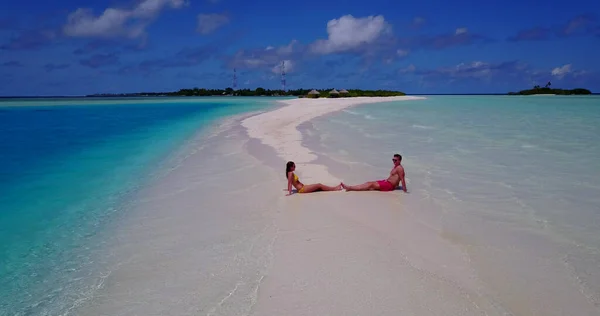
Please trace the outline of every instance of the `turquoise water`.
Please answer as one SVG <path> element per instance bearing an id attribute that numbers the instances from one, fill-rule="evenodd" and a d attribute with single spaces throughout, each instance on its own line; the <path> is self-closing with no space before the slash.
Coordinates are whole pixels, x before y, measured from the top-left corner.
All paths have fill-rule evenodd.
<path id="1" fill-rule="evenodd" d="M 579 239 L 585 231 L 593 241 L 600 242 L 600 237 L 593 232 L 600 228 L 600 201 L 597 194 L 600 190 L 600 162 L 600 96 L 551 97 L 475 96 L 430 96 L 425 100 L 360 106 L 316 121 L 316 125 L 326 139 L 325 144 L 332 148 L 343 148 L 346 154 L 328 153 L 341 159 L 366 162 L 376 166 L 384 162 L 383 171 L 388 167 L 385 163 L 392 152 L 402 152 L 413 182 L 413 186 L 438 199 L 455 199 L 487 204 L 494 198 L 519 201 L 541 220 L 554 222 L 555 229 Z M 520 213 L 523 207 L 516 205 L 503 207 L 503 212 Z M 349 145 L 356 139 L 364 139 L 360 147 Z"/>
<path id="2" fill-rule="evenodd" d="M 156 168 L 175 150 L 200 131 L 205 130 L 223 117 L 251 111 L 262 110 L 271 106 L 273 99 L 223 98 L 181 99 L 165 99 L 104 100 L 92 101 L 78 99 L 52 100 L 0 101 L 0 265 L 0 315 L 61 314 L 68 310 L 87 293 L 94 284 L 88 284 L 86 268 L 94 264 L 89 250 L 101 246 L 102 241 L 94 237 L 110 227 L 111 221 L 117 220 L 128 197 L 147 182 L 162 173 Z"/>
<path id="3" fill-rule="evenodd" d="M 344 171 L 336 175 L 350 184 L 379 179 L 388 174 L 393 153 L 402 153 L 411 197 L 399 199 L 399 206 L 428 225 L 435 228 L 452 243 L 464 249 L 477 274 L 493 293 L 499 293 L 507 306 L 518 314 L 545 313 L 555 313 L 552 308 L 578 309 L 576 302 L 586 301 L 586 308 L 593 309 L 600 300 L 600 164 L 600 96 L 536 96 L 524 97 L 502 96 L 431 96 L 424 100 L 363 105 L 314 120 L 312 133 L 320 137 L 316 153 L 348 166 L 345 171 L 334 164 L 331 169 Z M 532 308 L 537 300 L 547 303 Z M 587 314 L 582 304 L 581 315 Z"/>

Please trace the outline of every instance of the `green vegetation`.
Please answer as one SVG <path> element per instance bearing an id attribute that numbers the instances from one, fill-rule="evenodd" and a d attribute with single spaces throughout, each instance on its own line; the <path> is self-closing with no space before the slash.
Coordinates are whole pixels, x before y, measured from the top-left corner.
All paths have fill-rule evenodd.
<path id="1" fill-rule="evenodd" d="M 554 89 L 550 88 L 552 82 L 548 82 L 543 88 L 538 85 L 534 86 L 532 89 L 522 90 L 518 92 L 509 92 L 508 95 L 544 95 L 542 94 L 551 95 L 588 95 L 592 94 L 590 90 L 580 88 L 568 90 L 569 89 Z"/>
<path id="2" fill-rule="evenodd" d="M 149 92 L 135 93 L 113 94 L 100 94 L 88 95 L 88 97 L 133 97 L 156 96 L 290 96 L 305 97 L 313 89 L 300 89 L 284 91 L 280 90 L 271 90 L 258 87 L 254 90 L 246 89 L 233 90 L 232 88 L 220 89 L 204 89 L 198 88 L 188 89 L 184 89 L 174 92 Z M 368 97 L 381 96 L 403 96 L 406 94 L 398 91 L 378 90 L 366 90 L 352 89 L 345 93 L 339 94 L 339 97 L 353 97 L 364 96 Z M 335 95 L 329 95 L 329 92 L 334 89 L 316 89 L 319 93 L 319 97 L 335 97 Z"/>

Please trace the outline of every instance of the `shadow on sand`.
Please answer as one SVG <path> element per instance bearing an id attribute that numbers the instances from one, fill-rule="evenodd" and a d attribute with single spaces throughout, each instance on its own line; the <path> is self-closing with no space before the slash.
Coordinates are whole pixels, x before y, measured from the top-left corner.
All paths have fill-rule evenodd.
<path id="1" fill-rule="evenodd" d="M 403 191 L 403 190 L 402 186 L 398 186 L 392 191 Z M 354 192 L 380 192 L 382 191 L 372 190 L 370 191 L 351 191 Z M 297 194 L 298 192 L 298 190 L 294 188 L 293 190 L 292 188 L 292 194 Z M 317 191 L 313 192 L 310 193 L 317 193 L 326 192 L 328 191 Z M 285 192 L 288 190 L 284 188 L 285 189 L 281 189 Z M 343 189 L 339 191 L 345 191 Z M 331 191 L 334 192 L 338 192 L 336 191 Z"/>

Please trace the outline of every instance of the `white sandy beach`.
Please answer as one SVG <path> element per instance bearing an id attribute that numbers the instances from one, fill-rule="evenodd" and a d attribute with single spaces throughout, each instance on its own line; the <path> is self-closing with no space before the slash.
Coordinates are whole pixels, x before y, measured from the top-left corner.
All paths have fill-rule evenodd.
<path id="1" fill-rule="evenodd" d="M 357 182 L 384 178 L 390 168 L 396 142 L 389 146 L 389 152 L 365 152 L 384 164 L 377 168 L 355 161 L 335 163 L 317 153 L 324 145 L 306 134 L 312 120 L 361 104 L 419 100 L 424 98 L 407 96 L 383 98 L 298 99 L 281 101 L 283 106 L 267 112 L 229 120 L 206 139 L 190 144 L 190 148 L 168 175 L 141 193 L 132 210 L 106 242 L 107 253 L 98 260 L 106 275 L 92 299 L 75 312 L 79 315 L 381 315 L 597 315 L 598 309 L 592 286 L 574 280 L 569 273 L 562 270 L 566 261 L 538 234 L 518 226 L 509 226 L 509 221 L 487 222 L 481 217 L 470 217 L 418 193 L 419 186 L 411 184 L 412 168 L 407 177 L 409 194 L 402 192 L 324 192 L 286 196 L 285 161 L 296 161 L 298 175 L 304 183 L 320 182 L 333 185 L 342 181 Z M 358 146 L 368 138 L 335 146 Z M 500 198 L 491 191 L 489 204 Z M 424 178 L 415 183 L 430 181 Z"/>
<path id="2" fill-rule="evenodd" d="M 337 192 L 281 197 L 281 215 L 277 218 L 278 236 L 273 248 L 273 266 L 260 286 L 254 315 L 446 315 L 504 314 L 502 310 L 486 299 L 479 290 L 480 286 L 475 278 L 461 249 L 440 237 L 434 221 L 424 222 L 422 217 L 415 217 L 405 207 L 407 195 L 403 193 L 349 193 Z M 327 166 L 315 163 L 317 156 L 304 146 L 298 126 L 314 118 L 360 104 L 423 99 L 409 96 L 388 98 L 304 99 L 285 101 L 286 106 L 273 111 L 245 119 L 242 123 L 250 136 L 273 148 L 282 161 L 293 160 L 297 165 L 297 171 L 304 183 L 323 182 L 336 185 L 340 181 L 328 172 Z M 283 163 L 275 167 L 283 170 Z M 281 181 L 281 188 L 285 187 L 285 181 Z"/>

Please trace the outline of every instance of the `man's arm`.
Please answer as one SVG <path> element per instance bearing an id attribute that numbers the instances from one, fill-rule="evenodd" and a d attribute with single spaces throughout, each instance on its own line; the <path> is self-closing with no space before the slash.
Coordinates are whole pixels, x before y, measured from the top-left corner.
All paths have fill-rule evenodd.
<path id="1" fill-rule="evenodd" d="M 402 184 L 402 188 L 404 192 L 407 192 L 407 189 L 405 179 L 405 172 L 403 168 L 401 166 L 398 171 L 400 179 Z"/>

